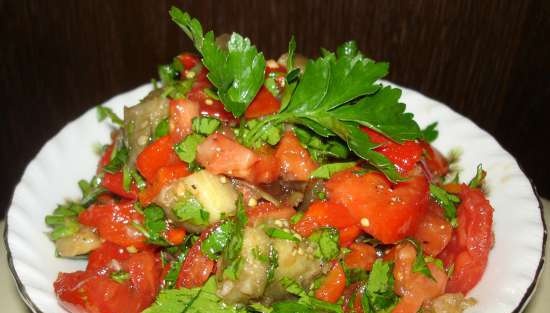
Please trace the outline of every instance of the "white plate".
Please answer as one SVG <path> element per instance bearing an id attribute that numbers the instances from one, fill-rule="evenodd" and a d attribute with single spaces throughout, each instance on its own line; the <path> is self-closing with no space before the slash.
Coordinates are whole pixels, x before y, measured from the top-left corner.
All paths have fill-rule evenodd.
<path id="1" fill-rule="evenodd" d="M 495 245 L 490 254 L 488 265 L 482 280 L 469 294 L 479 302 L 467 312 L 500 313 L 520 312 L 530 298 L 542 269 L 546 231 L 541 212 L 542 207 L 529 180 L 524 174 L 513 157 L 500 146 L 496 140 L 469 120 L 440 103 L 404 87 L 402 101 L 407 104 L 408 111 L 413 112 L 420 125 L 424 126 L 438 120 L 440 134 L 435 144 L 438 149 L 446 153 L 458 146 L 463 152 L 460 161 L 464 178 L 473 176 L 477 165 L 481 162 L 488 173 L 489 199 L 495 209 L 494 216 Z M 8 214 L 5 238 L 9 254 L 8 261 L 22 297 L 33 311 L 50 313 L 65 312 L 57 303 L 52 284 L 60 271 L 71 272 L 85 267 L 85 261 L 66 260 L 54 257 L 54 245 L 45 234 L 48 230 L 43 218 L 67 198 L 77 199 L 80 194 L 77 184 L 78 179 L 88 179 L 94 175 L 98 159 L 92 150 L 95 143 L 109 143 L 110 128 L 107 124 L 97 122 L 95 109 L 91 109 L 79 118 L 65 126 L 57 135 L 47 142 L 38 154 L 28 165 L 20 182 L 16 187 Z M 105 104 L 121 116 L 123 106 L 136 104 L 151 89 L 150 85 L 145 85 L 111 99 Z"/>

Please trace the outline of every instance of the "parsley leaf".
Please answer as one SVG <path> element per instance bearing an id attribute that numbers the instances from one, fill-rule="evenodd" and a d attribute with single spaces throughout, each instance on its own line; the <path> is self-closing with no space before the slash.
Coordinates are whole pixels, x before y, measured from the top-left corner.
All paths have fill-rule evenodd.
<path id="1" fill-rule="evenodd" d="M 339 232 L 335 228 L 329 227 L 323 227 L 312 234 L 308 239 L 312 242 L 316 243 L 318 247 L 317 251 L 315 252 L 315 256 L 325 261 L 331 260 L 335 258 L 339 255 L 340 250 L 339 241 Z"/>
<path id="2" fill-rule="evenodd" d="M 217 89 L 217 94 L 227 110 L 237 117 L 242 115 L 261 87 L 264 81 L 265 59 L 262 53 L 257 51 L 256 47 L 251 44 L 249 39 L 236 33 L 232 34 L 227 44 L 227 50 L 221 49 L 216 43 L 213 31 L 203 34 L 201 22 L 175 7 L 171 7 L 170 14 L 172 19 L 188 36 L 193 41 L 196 48 L 202 56 L 203 63 L 209 71 L 208 78 Z"/>
<path id="3" fill-rule="evenodd" d="M 409 242 L 415 247 L 416 251 L 416 256 L 415 261 L 412 266 L 412 272 L 419 273 L 420 273 L 429 278 L 435 281 L 435 279 L 427 265 L 423 251 L 420 243 L 416 240 L 412 238 L 408 238 L 407 241 Z"/>
<path id="4" fill-rule="evenodd" d="M 422 138 L 426 141 L 431 143 L 432 142 L 436 140 L 439 134 L 439 133 L 437 129 L 438 122 L 435 122 L 430 124 L 420 132 L 422 132 Z"/>
<path id="5" fill-rule="evenodd" d="M 130 274 L 127 272 L 120 270 L 121 271 L 112 272 L 109 277 L 118 283 L 122 283 L 126 281 L 130 278 Z"/>
<path id="6" fill-rule="evenodd" d="M 338 137 L 347 143 L 348 148 L 383 172 L 391 181 L 403 180 L 390 160 L 374 150 L 378 145 L 370 140 L 369 136 L 360 129 L 361 125 L 372 128 L 398 142 L 422 137 L 421 132 L 411 113 L 404 113 L 405 105 L 398 102 L 401 90 L 390 87 L 380 88 L 376 81 L 387 74 L 388 67 L 387 63 L 377 63 L 358 54 L 354 56 L 343 54 L 338 57 L 328 52 L 325 56 L 309 62 L 290 99 L 288 105 L 283 108 L 280 113 L 263 118 L 259 124 L 251 130 L 252 134 L 247 139 L 249 146 L 253 144 L 267 128 L 284 123 L 293 123 L 307 127 L 322 137 Z"/>
<path id="7" fill-rule="evenodd" d="M 236 202 L 237 211 L 235 221 L 235 231 L 231 239 L 224 250 L 222 256 L 225 264 L 228 264 L 223 273 L 223 276 L 232 279 L 236 279 L 242 266 L 242 259 L 240 255 L 242 249 L 244 236 L 244 228 L 248 222 L 248 218 L 245 211 L 244 207 L 242 194 L 240 194 Z"/>
<path id="8" fill-rule="evenodd" d="M 455 195 L 449 193 L 440 187 L 434 184 L 430 184 L 429 188 L 430 192 L 430 196 L 440 204 L 444 210 L 444 214 L 447 219 L 455 229 L 458 225 L 456 208 L 455 204 L 460 203 L 460 198 Z"/>
<path id="9" fill-rule="evenodd" d="M 207 136 L 213 133 L 218 129 L 221 124 L 221 121 L 212 117 L 201 116 L 193 118 L 192 123 L 192 128 L 194 132 L 198 134 Z"/>
<path id="10" fill-rule="evenodd" d="M 208 225 L 209 221 L 209 212 L 205 210 L 201 204 L 190 192 L 186 192 L 185 196 L 182 200 L 177 202 L 174 206 L 173 211 L 178 220 L 188 222 L 195 225 Z"/>
<path id="11" fill-rule="evenodd" d="M 65 237 L 70 236 L 76 233 L 80 230 L 80 225 L 78 221 L 78 214 L 86 209 L 78 203 L 70 202 L 64 205 L 58 205 L 52 214 L 45 217 L 45 223 L 49 226 L 53 228 L 50 234 L 50 238 L 55 241 L 61 238 Z"/>
<path id="12" fill-rule="evenodd" d="M 205 139 L 205 137 L 194 133 L 187 136 L 179 143 L 174 146 L 174 150 L 180 159 L 185 162 L 190 163 L 194 161 L 196 157 L 196 153 L 198 145 L 202 143 Z"/>
<path id="13" fill-rule="evenodd" d="M 344 162 L 342 163 L 332 163 L 323 165 L 313 171 L 310 176 L 312 178 L 317 178 L 328 179 L 337 172 L 345 170 L 354 167 L 356 164 L 356 162 Z"/>
<path id="14" fill-rule="evenodd" d="M 266 227 L 263 228 L 265 233 L 270 237 L 280 239 L 298 242 L 301 240 L 288 230 L 284 230 L 280 228 L 266 226 Z"/>
<path id="15" fill-rule="evenodd" d="M 218 259 L 220 254 L 228 244 L 235 231 L 235 222 L 231 220 L 228 220 L 223 223 L 214 229 L 209 235 L 201 244 L 201 251 L 209 258 L 213 260 Z"/>
<path id="16" fill-rule="evenodd" d="M 298 283 L 286 277 L 283 277 L 280 282 L 287 291 L 292 294 L 299 297 L 298 300 L 290 300 L 277 302 L 273 304 L 273 313 L 288 313 L 292 312 L 296 313 L 315 312 L 321 312 L 342 313 L 343 311 L 341 305 L 336 303 L 335 304 L 316 299 L 316 298 L 307 294 Z"/>
<path id="17" fill-rule="evenodd" d="M 373 265 L 363 296 L 362 301 L 361 301 L 363 310 L 365 313 L 386 312 L 391 312 L 391 310 L 397 303 L 399 299 L 393 290 L 394 280 L 392 271 L 393 265 L 392 263 L 377 259 Z"/>
<path id="18" fill-rule="evenodd" d="M 300 127 L 295 127 L 294 132 L 301 143 L 305 145 L 313 159 L 321 163 L 322 163 L 328 158 L 335 158 L 344 159 L 348 157 L 349 151 L 347 146 L 338 139 L 322 140 L 321 137 L 317 136 L 312 132 Z"/>
<path id="19" fill-rule="evenodd" d="M 169 134 L 169 119 L 167 118 L 163 119 L 157 124 L 153 136 L 153 141 L 154 141 L 161 137 L 165 136 Z"/>
<path id="20" fill-rule="evenodd" d="M 214 313 L 245 313 L 246 310 L 227 305 L 216 295 L 217 286 L 214 276 L 207 281 L 203 287 L 199 288 L 194 288 L 166 289 L 161 291 L 153 305 L 142 312 L 145 313 L 201 313 L 205 312 Z"/>

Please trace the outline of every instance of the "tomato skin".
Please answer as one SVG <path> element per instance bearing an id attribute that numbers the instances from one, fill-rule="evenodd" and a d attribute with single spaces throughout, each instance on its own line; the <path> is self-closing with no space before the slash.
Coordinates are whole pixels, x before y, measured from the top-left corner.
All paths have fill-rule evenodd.
<path id="1" fill-rule="evenodd" d="M 430 201 L 430 208 L 428 211 L 420 221 L 413 236 L 415 238 L 422 244 L 423 251 L 427 254 L 433 256 L 437 255 L 447 246 L 451 239 L 453 229 L 449 222 L 442 216 L 442 209 L 438 204 L 433 201 Z"/>
<path id="2" fill-rule="evenodd" d="M 137 195 L 138 191 L 137 187 L 132 183 L 129 191 L 126 191 L 123 186 L 123 176 L 122 172 L 118 172 L 114 173 L 105 173 L 101 182 L 102 186 L 111 192 L 121 197 L 128 199 L 133 200 L 137 199 Z"/>
<path id="3" fill-rule="evenodd" d="M 447 282 L 447 275 L 445 271 L 432 263 L 428 263 L 428 267 L 434 278 L 434 280 L 425 276 L 424 274 L 411 271 L 416 258 L 416 249 L 409 243 L 402 243 L 395 247 L 394 251 L 395 263 L 393 271 L 393 275 L 395 279 L 394 291 L 401 297 L 397 305 L 392 311 L 392 313 L 417 313 L 424 301 L 434 298 L 444 293 Z"/>
<path id="4" fill-rule="evenodd" d="M 370 172 L 363 174 L 355 174 L 351 169 L 334 174 L 326 184 L 329 200 L 344 206 L 355 220 L 357 224 L 364 222 L 361 226 L 364 231 L 385 243 L 392 243 L 405 238 L 413 233 L 420 220 L 427 210 L 429 197 L 427 180 L 422 176 L 414 176 L 405 181 L 392 186 L 388 180 L 379 172 Z"/>
<path id="5" fill-rule="evenodd" d="M 466 295 L 479 281 L 484 273 L 488 258 L 489 252 L 493 245 L 494 241 L 492 230 L 493 218 L 493 208 L 480 190 L 470 188 L 466 185 L 462 183 L 462 189 L 459 195 L 461 202 L 457 209 L 457 214 L 458 226 L 453 233 L 452 240 L 439 256 L 447 266 L 454 264 L 454 270 L 447 286 L 447 292 L 461 292 Z"/>
<path id="6" fill-rule="evenodd" d="M 80 213 L 79 220 L 81 224 L 96 228 L 103 239 L 125 247 L 133 246 L 139 249 L 145 247 L 146 243 L 146 239 L 144 235 L 135 228 L 131 226 L 132 221 L 143 222 L 143 216 L 135 210 L 133 202 L 122 202 L 114 204 L 93 204 L 86 210 Z"/>
<path id="7" fill-rule="evenodd" d="M 70 273 L 59 273 L 57 278 L 53 285 L 54 286 L 54 290 L 61 305 L 63 307 L 70 312 L 75 313 L 87 313 L 86 306 L 85 295 L 82 288 L 78 288 L 82 283 L 89 279 L 90 276 L 87 272 L 81 271 Z"/>
<path id="8" fill-rule="evenodd" d="M 277 180 L 280 174 L 280 170 L 279 166 L 278 161 L 275 155 L 275 151 L 270 147 L 265 145 L 260 148 L 254 151 L 254 152 L 258 159 L 259 160 L 252 165 L 250 175 L 245 179 L 255 184 L 265 184 L 273 182 Z"/>
<path id="9" fill-rule="evenodd" d="M 217 225 L 215 225 L 203 232 L 199 238 L 190 249 L 183 263 L 176 283 L 176 287 L 179 288 L 183 287 L 188 288 L 200 287 L 207 281 L 214 269 L 215 263 L 202 253 L 201 248 L 202 241 L 204 240 Z"/>
<path id="10" fill-rule="evenodd" d="M 440 152 L 427 142 L 421 142 L 421 144 L 424 154 L 423 162 L 425 163 L 431 177 L 432 176 L 439 177 L 443 176 L 447 174 L 449 170 L 449 166 L 448 162 L 444 156 Z"/>
<path id="11" fill-rule="evenodd" d="M 343 269 L 341 265 L 337 261 L 333 266 L 331 270 L 326 277 L 323 283 L 315 292 L 315 297 L 320 300 L 332 303 L 336 303 L 342 295 L 345 289 L 346 285 L 346 277 Z"/>
<path id="12" fill-rule="evenodd" d="M 197 147 L 197 161 L 209 171 L 215 174 L 224 174 L 236 177 L 247 178 L 251 173 L 251 168 L 259 159 L 254 152 L 226 136 L 219 133 L 214 133 L 206 138 L 204 142 Z"/>
<path id="13" fill-rule="evenodd" d="M 248 225 L 252 226 L 259 221 L 266 219 L 290 219 L 296 212 L 293 208 L 284 206 L 280 207 L 275 206 L 273 203 L 269 202 L 262 201 L 255 206 L 250 208 L 247 208 L 246 213 L 248 217 Z"/>
<path id="14" fill-rule="evenodd" d="M 81 271 L 73 273 L 60 273 L 54 284 L 54 289 L 62 306 L 73 313 L 93 312 L 98 313 L 137 313 L 148 307 L 154 300 L 158 292 L 158 284 L 160 273 L 160 266 L 154 254 L 149 251 L 143 251 L 129 256 L 124 260 L 117 260 L 121 268 L 129 273 L 129 279 L 122 282 L 116 282 L 109 277 L 115 269 L 106 266 L 99 270 L 91 268 L 85 272 Z M 112 246 L 98 248 L 94 253 L 107 253 L 96 258 L 109 261 Z"/>
<path id="15" fill-rule="evenodd" d="M 312 171 L 316 169 L 319 166 L 314 162 L 309 153 L 301 144 L 297 137 L 291 132 L 286 132 L 277 147 L 275 155 L 279 161 L 282 179 L 289 181 L 307 181 L 309 178 Z"/>
<path id="16" fill-rule="evenodd" d="M 181 164 L 170 165 L 159 168 L 155 175 L 154 180 L 148 185 L 146 189 L 142 191 L 139 195 L 140 202 L 145 205 L 149 205 L 162 189 L 165 186 L 169 183 L 175 180 L 190 175 L 187 165 Z"/>
<path id="17" fill-rule="evenodd" d="M 356 268 L 365 270 L 370 271 L 377 257 L 375 248 L 370 245 L 362 243 L 354 243 L 349 246 L 351 252 L 345 255 L 344 260 L 345 265 L 350 268 Z"/>
<path id="18" fill-rule="evenodd" d="M 246 119 L 251 119 L 273 114 L 279 111 L 281 105 L 279 100 L 263 85 L 254 99 L 250 104 L 246 110 L 244 114 Z"/>
<path id="19" fill-rule="evenodd" d="M 196 102 L 183 98 L 169 100 L 169 116 L 170 136 L 172 137 L 173 141 L 177 142 L 181 140 L 192 132 L 192 119 L 199 116 L 199 106 Z"/>
<path id="20" fill-rule="evenodd" d="M 86 271 L 90 273 L 104 273 L 108 270 L 111 264 L 114 259 L 120 263 L 125 261 L 129 259 L 130 255 L 124 247 L 118 245 L 108 241 L 105 241 L 100 247 L 92 251 L 89 255 Z"/>
<path id="21" fill-rule="evenodd" d="M 196 66 L 196 65 L 201 63 L 199 57 L 191 53 L 184 52 L 177 56 L 177 58 L 183 66 L 185 70 L 189 70 Z"/>
<path id="22" fill-rule="evenodd" d="M 381 134 L 364 126 L 362 130 L 367 133 L 371 140 L 372 141 L 381 145 L 374 150 L 384 155 L 395 164 L 398 170 L 403 173 L 412 169 L 421 158 L 423 150 L 420 143 L 413 141 L 405 141 L 400 144 L 393 141 Z"/>
<path id="23" fill-rule="evenodd" d="M 181 228 L 177 227 L 179 228 L 172 228 L 168 230 L 166 234 L 166 238 L 169 243 L 173 245 L 179 245 L 184 242 L 186 234 L 185 228 Z"/>
<path id="24" fill-rule="evenodd" d="M 338 229 L 342 229 L 357 224 L 356 220 L 349 214 L 347 208 L 334 202 L 328 201 L 314 201 L 309 207 L 302 218 L 294 226 L 294 230 L 303 236 L 308 237 L 317 229 L 324 226 L 330 226 Z"/>
<path id="25" fill-rule="evenodd" d="M 158 139 L 146 147 L 138 156 L 136 160 L 136 166 L 138 170 L 148 183 L 153 182 L 156 174 L 159 169 L 165 166 L 181 164 L 186 164 L 179 159 L 173 148 L 173 142 L 170 136 L 168 135 Z"/>

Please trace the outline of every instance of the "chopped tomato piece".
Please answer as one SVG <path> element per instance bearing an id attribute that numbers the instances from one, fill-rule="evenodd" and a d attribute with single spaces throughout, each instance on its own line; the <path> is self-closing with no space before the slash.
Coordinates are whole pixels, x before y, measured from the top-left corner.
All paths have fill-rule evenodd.
<path id="1" fill-rule="evenodd" d="M 179 159 L 173 148 L 173 142 L 170 136 L 164 136 L 147 146 L 138 156 L 136 162 L 136 167 L 144 178 L 149 182 L 153 182 L 156 174 L 159 169 L 165 166 L 181 164 L 186 164 Z"/>
<path id="2" fill-rule="evenodd" d="M 130 186 L 129 192 L 125 190 L 123 184 L 123 176 L 122 172 L 117 172 L 115 173 L 105 173 L 101 182 L 102 186 L 111 192 L 121 197 L 128 199 L 133 200 L 137 199 L 137 194 L 138 190 L 133 182 Z"/>
<path id="3" fill-rule="evenodd" d="M 224 174 L 235 177 L 246 178 L 251 174 L 251 168 L 259 159 L 254 152 L 226 136 L 219 133 L 214 133 L 206 138 L 206 140 L 197 147 L 197 161 L 209 171 L 215 174 Z"/>
<path id="4" fill-rule="evenodd" d="M 185 52 L 177 56 L 177 59 L 180 61 L 183 66 L 185 70 L 189 70 L 196 66 L 198 64 L 200 64 L 200 60 L 198 56 L 194 55 L 195 54 Z"/>
<path id="5" fill-rule="evenodd" d="M 447 275 L 445 271 L 432 263 L 428 263 L 427 265 L 434 279 L 428 277 L 421 273 L 412 271 L 413 265 L 416 259 L 416 249 L 409 243 L 405 243 L 398 245 L 395 249 L 395 263 L 393 273 L 395 280 L 394 290 L 401 297 L 397 305 L 392 311 L 392 313 L 416 313 L 425 301 L 436 297 L 444 293 L 447 282 Z"/>
<path id="6" fill-rule="evenodd" d="M 429 172 L 431 176 L 441 177 L 447 174 L 449 169 L 448 161 L 446 159 L 441 153 L 427 142 L 421 142 L 421 145 L 424 152 L 424 161 Z"/>
<path id="7" fill-rule="evenodd" d="M 128 259 L 130 256 L 129 252 L 123 247 L 108 241 L 105 241 L 100 247 L 90 252 L 88 260 L 88 264 L 86 270 L 88 272 L 94 273 L 98 273 L 105 272 L 105 269 L 109 268 L 113 265 L 112 261 L 122 262 Z"/>
<path id="8" fill-rule="evenodd" d="M 120 269 L 106 269 L 99 272 L 92 271 L 69 273 L 60 273 L 54 284 L 55 291 L 62 306 L 72 313 L 97 312 L 104 313 L 117 313 L 122 312 L 137 313 L 151 305 L 157 295 L 160 270 L 159 264 L 152 252 L 144 251 L 130 256 L 128 259 L 117 265 L 122 270 L 127 271 L 129 279 L 119 282 L 110 278 L 111 273 Z M 104 260 L 109 256 L 102 256 Z"/>
<path id="9" fill-rule="evenodd" d="M 407 172 L 413 168 L 420 159 L 423 151 L 420 143 L 413 141 L 405 141 L 400 144 L 395 142 L 381 134 L 363 126 L 362 130 L 367 133 L 372 141 L 381 145 L 374 150 L 386 156 L 390 161 L 394 163 L 400 172 Z"/>
<path id="10" fill-rule="evenodd" d="M 336 303 L 343 293 L 345 289 L 346 285 L 346 277 L 343 269 L 339 262 L 335 263 L 322 284 L 315 292 L 315 297 L 320 300 L 325 301 L 332 303 Z"/>
<path id="11" fill-rule="evenodd" d="M 189 175 L 189 171 L 187 166 L 182 161 L 182 164 L 171 165 L 162 167 L 156 172 L 154 180 L 148 185 L 146 189 L 142 191 L 139 195 L 140 202 L 145 205 L 149 205 L 162 189 L 165 186 L 169 183 L 179 178 Z"/>
<path id="12" fill-rule="evenodd" d="M 413 236 L 415 238 L 421 242 L 424 252 L 429 255 L 435 256 L 441 252 L 447 245 L 450 242 L 452 233 L 452 227 L 448 221 L 440 214 L 442 210 L 437 203 L 431 200 L 430 208 L 435 207 L 438 212 L 435 212 L 431 209 L 427 212 L 421 220 Z"/>
<path id="13" fill-rule="evenodd" d="M 246 110 L 244 115 L 246 119 L 251 119 L 260 117 L 272 114 L 278 112 L 280 108 L 280 102 L 264 85 L 262 87 L 254 99 L 251 103 Z"/>
<path id="14" fill-rule="evenodd" d="M 199 238 L 190 249 L 183 263 L 176 283 L 176 287 L 179 288 L 183 287 L 188 288 L 200 287 L 207 281 L 214 269 L 215 263 L 202 253 L 201 248 L 202 241 L 210 234 L 211 230 L 215 228 L 213 225 L 209 230 L 203 232 Z"/>
<path id="15" fill-rule="evenodd" d="M 340 246 L 345 247 L 346 247 L 353 243 L 353 242 L 357 237 L 363 233 L 360 227 L 356 225 L 351 226 L 340 229 L 339 230 L 339 242 Z"/>
<path id="16" fill-rule="evenodd" d="M 364 231 L 385 243 L 392 243 L 411 235 L 427 210 L 429 197 L 428 184 L 424 176 L 414 176 L 405 181 L 392 186 L 390 182 L 379 172 L 370 172 L 363 174 L 356 173 L 352 170 L 347 170 L 335 174 L 326 184 L 330 201 L 345 206 L 351 215 Z"/>
<path id="17" fill-rule="evenodd" d="M 248 218 L 248 225 L 254 225 L 258 220 L 269 219 L 290 219 L 296 212 L 293 208 L 287 207 L 276 207 L 273 203 L 264 201 L 259 203 L 255 206 L 247 209 L 246 211 Z"/>
<path id="18" fill-rule="evenodd" d="M 179 228 L 172 228 L 167 231 L 166 236 L 168 242 L 173 245 L 179 245 L 184 242 L 186 234 L 185 228 L 181 228 L 177 227 Z"/>
<path id="19" fill-rule="evenodd" d="M 362 243 L 354 243 L 349 246 L 350 251 L 344 258 L 344 262 L 347 267 L 352 268 L 356 268 L 365 270 L 370 271 L 377 257 L 375 248 L 370 245 Z"/>
<path id="20" fill-rule="evenodd" d="M 183 98 L 170 100 L 169 107 L 169 112 L 170 118 L 169 122 L 170 128 L 170 134 L 174 141 L 179 141 L 181 140 L 192 132 L 192 119 L 199 116 L 199 106 L 196 102 Z"/>
<path id="21" fill-rule="evenodd" d="M 299 222 L 294 225 L 294 230 L 303 236 L 307 237 L 311 235 L 317 228 L 325 226 L 330 226 L 341 229 L 357 224 L 357 220 L 350 215 L 347 208 L 341 205 L 331 201 L 315 201 L 309 207 Z"/>
<path id="22" fill-rule="evenodd" d="M 280 174 L 280 170 L 278 162 L 274 150 L 266 145 L 264 145 L 259 149 L 254 151 L 258 159 L 259 160 L 252 165 L 250 175 L 245 179 L 251 182 L 257 184 L 265 184 L 273 182 L 277 180 Z"/>
<path id="23" fill-rule="evenodd" d="M 447 286 L 447 292 L 461 292 L 465 294 L 473 288 L 478 283 L 482 276 L 486 267 L 489 253 L 494 241 L 492 230 L 493 216 L 493 209 L 489 202 L 484 195 L 479 189 L 473 189 L 464 184 L 459 195 L 461 202 L 457 209 L 457 214 L 458 226 L 453 233 L 451 241 L 439 256 L 448 267 L 454 264 L 454 270 Z"/>
<path id="24" fill-rule="evenodd" d="M 288 181 L 307 181 L 310 177 L 311 172 L 316 169 L 318 165 L 314 162 L 309 153 L 301 144 L 297 137 L 291 132 L 286 132 L 277 147 L 276 154 L 275 154 L 279 162 L 282 178 Z"/>
<path id="25" fill-rule="evenodd" d="M 89 226 L 97 228 L 100 236 L 106 240 L 125 247 L 133 246 L 137 248 L 141 248 L 145 247 L 146 238 L 143 234 L 132 226 L 132 221 L 143 222 L 143 216 L 135 210 L 133 202 L 122 202 L 114 204 L 93 204 L 86 210 L 79 214 L 79 223 Z"/>

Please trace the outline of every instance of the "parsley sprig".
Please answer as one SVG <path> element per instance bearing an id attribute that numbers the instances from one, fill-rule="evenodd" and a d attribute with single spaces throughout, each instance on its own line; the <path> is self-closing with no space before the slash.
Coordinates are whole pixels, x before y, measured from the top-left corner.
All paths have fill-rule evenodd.
<path id="1" fill-rule="evenodd" d="M 187 35 L 194 43 L 195 47 L 202 56 L 202 61 L 209 71 L 208 78 L 217 89 L 217 94 L 227 110 L 237 117 L 242 115 L 261 87 L 264 81 L 265 59 L 262 53 L 257 51 L 256 47 L 251 44 L 249 39 L 233 32 L 227 44 L 227 50 L 220 48 L 216 43 L 214 33 L 211 31 L 205 34 L 199 21 L 176 7 L 171 7 L 170 14 L 172 19 Z"/>

